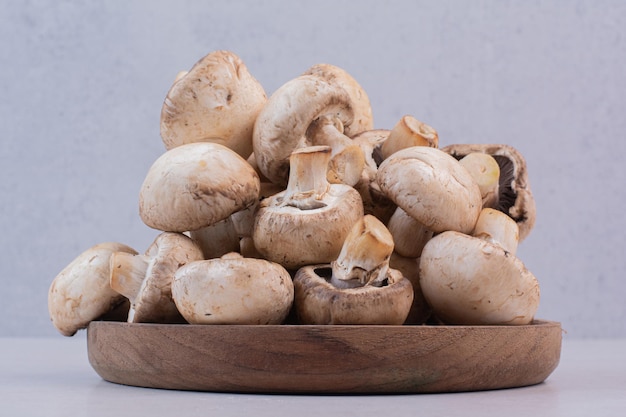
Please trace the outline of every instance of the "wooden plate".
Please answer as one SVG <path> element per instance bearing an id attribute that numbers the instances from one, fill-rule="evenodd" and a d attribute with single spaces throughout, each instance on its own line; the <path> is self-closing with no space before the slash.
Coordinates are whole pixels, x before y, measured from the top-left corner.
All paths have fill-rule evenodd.
<path id="1" fill-rule="evenodd" d="M 543 382 L 559 364 L 561 346 L 561 323 L 546 321 L 537 321 L 527 326 L 312 326 L 296 325 L 266 326 L 133 324 L 116 322 L 92 322 L 88 329 L 88 351 L 90 364 L 102 378 L 110 382 L 142 387 L 223 392 L 284 393 L 412 393 L 473 391 L 526 386 Z"/>

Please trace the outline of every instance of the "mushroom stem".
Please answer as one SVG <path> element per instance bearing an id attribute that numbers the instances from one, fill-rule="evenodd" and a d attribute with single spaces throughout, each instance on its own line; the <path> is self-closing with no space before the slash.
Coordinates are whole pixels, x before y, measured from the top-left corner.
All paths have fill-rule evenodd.
<path id="1" fill-rule="evenodd" d="M 466 168 L 479 186 L 483 203 L 483 207 L 497 207 L 499 200 L 499 188 L 500 168 L 494 157 L 486 153 L 478 152 L 473 152 L 465 156 L 459 160 L 460 164 Z"/>
<path id="2" fill-rule="evenodd" d="M 344 130 L 343 124 L 339 118 L 333 115 L 324 115 L 315 120 L 309 127 L 307 131 L 307 136 L 313 145 L 326 146 L 330 146 L 332 150 L 327 175 L 328 181 L 332 183 L 341 183 L 353 186 L 358 182 L 365 165 L 365 157 L 361 148 L 359 145 L 343 134 Z"/>
<path id="3" fill-rule="evenodd" d="M 420 121 L 409 115 L 405 115 L 401 119 L 392 129 L 386 141 L 381 145 L 381 152 L 383 159 L 387 159 L 392 154 L 402 149 L 415 146 L 426 146 L 436 148 L 438 147 L 438 134 L 436 130 L 430 126 Z"/>
<path id="4" fill-rule="evenodd" d="M 196 230 L 190 232 L 190 236 L 198 245 L 202 251 L 204 259 L 218 258 L 227 253 L 239 249 L 239 237 L 238 235 L 231 214 L 231 217 L 225 219 L 206 227 Z"/>
<path id="5" fill-rule="evenodd" d="M 128 298 L 132 303 L 139 293 L 143 282 L 150 266 L 150 258 L 145 255 L 135 255 L 124 252 L 115 252 L 111 255 L 110 262 L 110 284 L 112 289 Z"/>
<path id="6" fill-rule="evenodd" d="M 473 236 L 494 244 L 502 248 L 510 254 L 515 255 L 518 246 L 519 238 L 519 228 L 516 222 L 506 214 L 498 210 L 490 208 L 484 208 L 480 214 L 474 230 L 472 234 Z"/>
<path id="7" fill-rule="evenodd" d="M 332 276 L 330 281 L 336 288 L 345 288 L 360 287 L 368 285 L 381 286 L 388 273 L 389 265 L 389 260 L 393 251 L 394 244 L 392 236 L 382 222 L 372 215 L 366 215 L 354 225 L 345 240 L 337 260 L 331 262 Z"/>
<path id="8" fill-rule="evenodd" d="M 293 152 L 290 157 L 290 168 L 288 184 L 281 202 L 279 206 L 290 206 L 305 210 L 320 208 L 327 205 L 321 201 L 329 189 L 330 185 L 327 179 L 326 174 L 331 152 L 331 148 L 327 146 L 313 146 L 298 149 Z"/>

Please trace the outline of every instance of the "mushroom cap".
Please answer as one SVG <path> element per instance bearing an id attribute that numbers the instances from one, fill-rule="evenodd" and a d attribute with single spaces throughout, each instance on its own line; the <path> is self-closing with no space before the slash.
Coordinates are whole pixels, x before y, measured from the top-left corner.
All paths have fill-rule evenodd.
<path id="1" fill-rule="evenodd" d="M 473 229 L 482 207 L 482 199 L 478 185 L 466 169 L 461 166 L 459 162 L 448 154 L 436 148 L 421 146 L 414 146 L 395 153 L 382 162 L 377 173 L 376 180 L 382 192 L 392 200 L 408 214 L 421 223 L 428 229 L 436 233 L 449 230 L 470 233 Z"/>
<path id="2" fill-rule="evenodd" d="M 259 197 L 260 183 L 259 178 L 254 169 L 240 156 L 225 146 L 208 142 L 199 142 L 179 146 L 166 152 L 153 163 L 140 189 L 140 215 L 145 224 L 152 228 L 164 231 L 180 232 L 191 231 L 212 225 L 255 203 Z"/>
<path id="3" fill-rule="evenodd" d="M 167 150 L 187 143 L 209 141 L 220 143 L 230 148 L 246 159 L 252 153 L 252 133 L 255 120 L 268 98 L 262 86 L 249 72 L 246 66 L 238 56 L 228 51 L 215 51 L 205 56 L 193 66 L 189 72 L 177 78 L 167 94 L 161 112 L 161 136 Z"/>
<path id="4" fill-rule="evenodd" d="M 72 336 L 80 329 L 85 328 L 92 321 L 109 312 L 125 301 L 125 297 L 115 291 L 110 286 L 109 281 L 110 271 L 109 260 L 113 252 L 126 252 L 132 254 L 138 254 L 135 250 L 121 243 L 109 242 L 104 242 L 91 247 L 78 256 L 55 277 L 49 289 L 48 298 L 48 305 L 49 313 L 52 323 L 59 332 L 65 336 Z"/>
<path id="5" fill-rule="evenodd" d="M 305 266 L 299 269 L 294 278 L 294 286 L 295 290 L 294 307 L 299 320 L 300 324 L 337 325 L 402 325 L 406 319 L 412 304 L 414 293 L 410 282 L 397 270 L 389 269 L 386 285 L 379 287 L 368 285 L 361 287 L 338 289 L 329 282 L 332 272 L 329 264 Z"/>
<path id="6" fill-rule="evenodd" d="M 436 315 L 446 323 L 475 325 L 490 324 L 529 324 L 533 319 L 539 305 L 540 292 L 538 282 L 532 273 L 527 270 L 522 261 L 497 245 L 458 232 L 448 231 L 433 237 L 425 246 L 420 259 L 420 283 L 423 294 Z"/>
<path id="7" fill-rule="evenodd" d="M 500 168 L 499 196 L 497 209 L 507 214 L 518 223 L 521 243 L 530 233 L 534 226 L 536 218 L 536 207 L 535 202 L 528 179 L 527 168 L 525 159 L 519 151 L 510 145 L 498 144 L 456 144 L 447 146 L 441 149 L 458 160 L 471 153 L 479 152 L 486 153 L 494 157 Z"/>
<path id="8" fill-rule="evenodd" d="M 216 259 L 192 262 L 182 267 L 176 272 L 172 288 L 172 293 L 178 309 L 188 322 L 196 324 L 282 324 L 292 307 L 294 292 L 292 280 L 288 272 L 279 265 L 266 260 L 226 256 Z"/>
<path id="9" fill-rule="evenodd" d="M 391 256 L 389 264 L 390 268 L 399 270 L 405 278 L 411 282 L 414 294 L 413 302 L 404 324 L 409 325 L 422 324 L 426 322 L 431 315 L 431 309 L 425 299 L 420 286 L 419 277 L 419 258 L 412 258 L 404 257 L 395 252 Z"/>
<path id="10" fill-rule="evenodd" d="M 309 68 L 303 75 L 312 75 L 317 76 L 346 90 L 351 100 L 354 113 L 353 121 L 351 125 L 345 127 L 344 132 L 345 135 L 351 137 L 361 132 L 374 129 L 373 115 L 370 101 L 368 95 L 358 82 L 346 70 L 330 64 L 320 63 Z"/>
<path id="11" fill-rule="evenodd" d="M 136 323 L 145 322 L 163 323 L 168 322 L 180 322 L 180 315 L 172 298 L 171 285 L 174 275 L 179 268 L 189 262 L 203 260 L 203 252 L 192 239 L 180 233 L 164 232 L 158 236 L 146 251 L 145 255 L 151 259 L 151 264 L 143 281 L 139 292 L 131 308 L 133 312 L 132 321 Z"/>
<path id="12" fill-rule="evenodd" d="M 310 124 L 321 115 L 334 114 L 341 122 L 345 129 L 351 125 L 353 118 L 353 111 L 349 94 L 342 88 L 335 84 L 330 83 L 319 77 L 311 75 L 303 75 L 291 80 L 284 84 L 271 95 L 256 119 L 253 135 L 253 149 L 259 169 L 266 178 L 277 184 L 286 185 L 288 180 L 289 164 L 289 157 L 295 149 L 312 145 L 307 143 L 306 132 Z"/>
<path id="13" fill-rule="evenodd" d="M 359 193 L 351 187 L 343 184 L 331 184 L 321 203 L 322 207 L 305 210 L 291 206 L 279 206 L 284 191 L 261 201 L 260 206 L 255 218 L 253 237 L 255 247 L 266 259 L 280 264 L 289 269 L 296 269 L 305 265 L 328 263 L 336 259 L 341 250 L 344 240 L 357 220 L 363 217 L 363 205 Z"/>

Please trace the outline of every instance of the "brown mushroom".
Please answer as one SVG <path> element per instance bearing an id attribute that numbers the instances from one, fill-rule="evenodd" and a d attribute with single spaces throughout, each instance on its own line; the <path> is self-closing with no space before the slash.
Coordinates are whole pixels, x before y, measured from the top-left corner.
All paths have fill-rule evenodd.
<path id="1" fill-rule="evenodd" d="M 373 216 L 365 215 L 354 226 L 346 238 L 339 256 L 331 264 L 311 265 L 300 268 L 294 278 L 295 299 L 294 306 L 299 322 L 303 324 L 393 324 L 398 325 L 404 323 L 411 307 L 414 295 L 411 283 L 397 270 L 389 268 L 389 262 L 393 249 L 393 239 L 383 224 Z"/>
<path id="2" fill-rule="evenodd" d="M 534 226 L 536 217 L 536 210 L 535 201 L 529 184 L 526 163 L 525 159 L 519 151 L 510 145 L 498 144 L 453 144 L 441 149 L 459 160 L 470 153 L 480 152 L 491 155 L 497 162 L 500 168 L 499 191 L 498 204 L 493 207 L 507 214 L 518 223 L 520 234 L 520 242 L 524 240 L 530 233 Z"/>

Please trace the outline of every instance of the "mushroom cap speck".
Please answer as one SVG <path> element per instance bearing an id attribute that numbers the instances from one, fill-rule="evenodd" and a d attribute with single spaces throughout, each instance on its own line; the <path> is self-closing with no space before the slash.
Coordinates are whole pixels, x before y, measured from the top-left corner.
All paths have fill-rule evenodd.
<path id="1" fill-rule="evenodd" d="M 258 199 L 260 188 L 260 180 L 252 166 L 232 150 L 219 144 L 207 142 L 196 142 L 176 147 L 166 152 L 153 163 L 140 189 L 140 215 L 145 224 L 152 228 L 164 231 L 179 232 L 191 231 L 209 226 L 229 217 L 233 213 L 253 205 Z"/>

